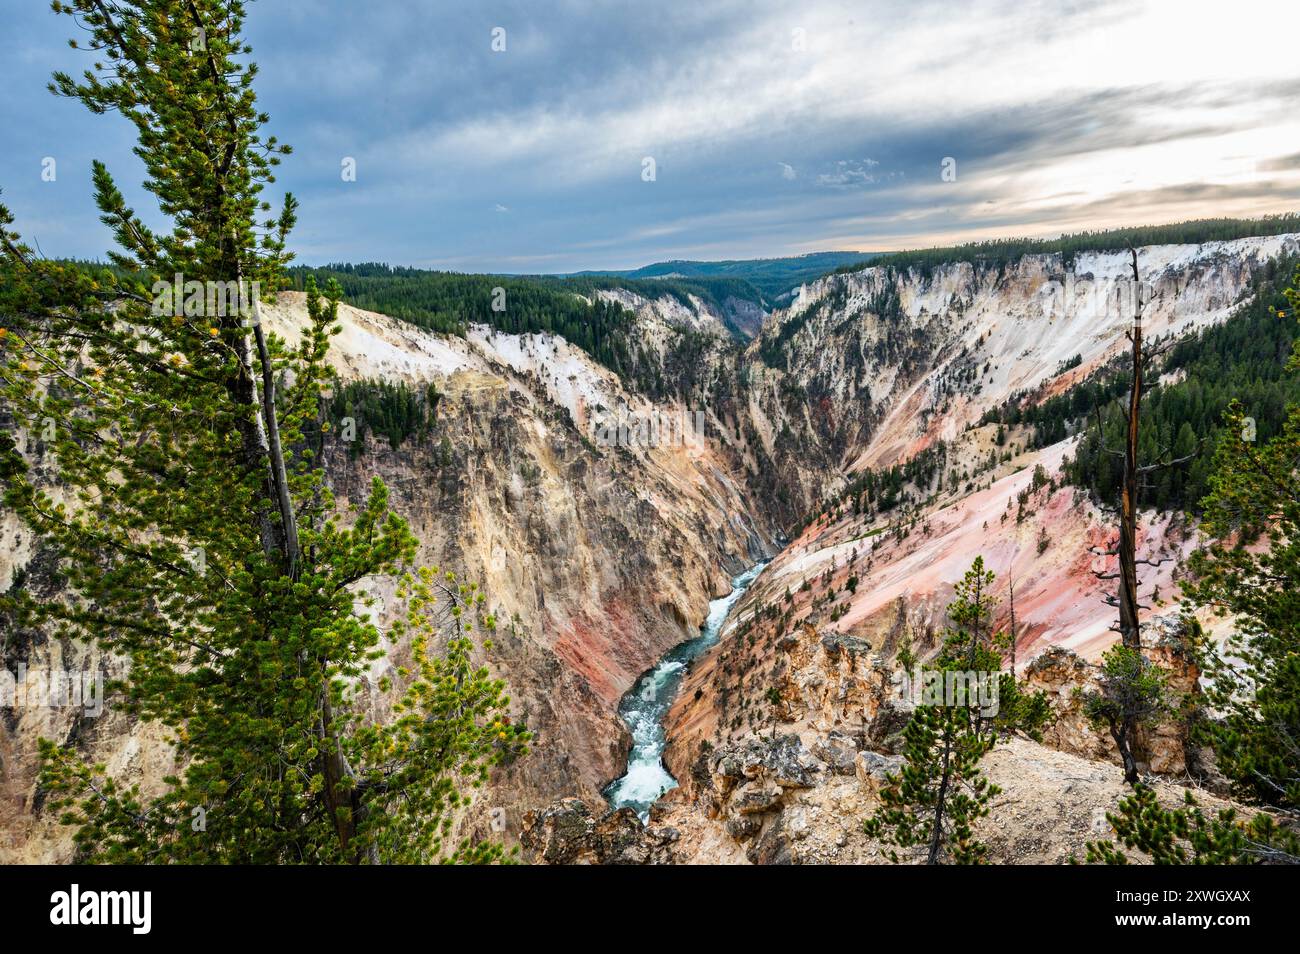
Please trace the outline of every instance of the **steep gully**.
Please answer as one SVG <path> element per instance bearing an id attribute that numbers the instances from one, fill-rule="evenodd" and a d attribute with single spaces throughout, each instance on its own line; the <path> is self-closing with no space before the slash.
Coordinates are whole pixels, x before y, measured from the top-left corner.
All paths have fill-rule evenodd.
<path id="1" fill-rule="evenodd" d="M 691 663 L 716 643 L 731 610 L 768 563 L 761 562 L 734 578 L 730 592 L 712 601 L 700 636 L 679 644 L 663 656 L 657 665 L 641 676 L 620 703 L 619 713 L 631 734 L 633 742 L 625 773 L 606 788 L 604 793 L 612 808 L 631 807 L 646 821 L 652 804 L 678 784 L 665 767 L 662 758 L 666 742 L 664 719 L 675 699 Z"/>
<path id="2" fill-rule="evenodd" d="M 1044 282 L 1065 268 L 1057 259 L 1029 256 L 1002 273 L 955 264 L 920 282 L 869 269 L 848 277 L 834 276 L 804 288 L 788 314 L 775 316 L 764 332 L 771 337 L 790 324 L 783 372 L 752 364 L 758 423 L 795 424 L 794 432 L 815 432 L 817 421 L 792 421 L 776 396 L 786 380 L 821 398 L 829 431 L 831 445 L 845 447 L 835 474 L 903 461 L 940 438 L 950 443 L 948 470 L 968 483 L 933 495 L 915 534 L 877 537 L 882 527 L 868 515 L 826 513 L 775 556 L 762 579 L 737 591 L 724 612 L 742 618 L 781 600 L 793 622 L 814 623 L 819 632 L 849 633 L 879 648 L 889 647 L 901 626 L 927 634 L 939 629 L 952 586 L 976 553 L 987 553 L 1002 580 L 1016 578 L 1023 662 L 1049 646 L 1068 646 L 1092 657 L 1105 645 L 1110 621 L 1087 554 L 1106 537 L 1107 520 L 1069 487 L 1028 487 L 1039 466 L 1055 477 L 1074 441 L 1032 451 L 1019 448 L 1026 434 L 1008 436 L 1016 451 L 998 462 L 995 428 L 978 423 L 984 411 L 1020 393 L 1042 398 L 1067 389 L 1113 357 L 1127 317 L 1121 310 L 1068 300 L 1060 308 L 1043 292 Z M 638 681 L 619 708 L 634 740 L 627 773 L 604 790 L 612 807 L 633 807 L 643 818 L 700 754 L 702 744 L 732 738 L 722 719 L 716 631 L 673 650 Z M 1158 292 L 1150 320 L 1160 333 L 1176 337 L 1227 317 L 1247 290 L 1251 273 L 1264 261 L 1296 249 L 1294 235 L 1191 246 L 1148 247 L 1140 251 L 1142 266 Z M 1155 552 L 1186 556 L 1193 534 L 1155 516 L 1141 544 Z M 1118 280 L 1119 254 L 1093 252 L 1074 266 L 1102 288 Z M 874 302 L 881 283 L 894 282 L 900 305 L 888 316 L 876 316 Z M 1177 591 L 1172 575 L 1154 571 L 1146 581 L 1155 593 Z M 810 604 L 817 593 L 840 593 L 837 614 Z M 1007 527 L 1008 510 L 1018 495 L 1029 495 L 1014 523 Z M 900 370 L 916 364 L 928 368 L 923 375 Z"/>

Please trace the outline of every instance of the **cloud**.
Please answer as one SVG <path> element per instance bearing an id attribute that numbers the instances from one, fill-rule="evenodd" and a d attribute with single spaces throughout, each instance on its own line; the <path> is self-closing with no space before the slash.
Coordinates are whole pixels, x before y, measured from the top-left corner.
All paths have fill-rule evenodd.
<path id="1" fill-rule="evenodd" d="M 1288 155 L 1261 160 L 1256 163 L 1257 172 L 1271 172 L 1300 170 L 1300 152 Z"/>
<path id="2" fill-rule="evenodd" d="M 251 6 L 246 24 L 261 71 L 256 86 L 272 132 L 295 147 L 273 188 L 294 190 L 303 203 L 294 245 L 302 260 L 376 260 L 483 270 L 617 268 L 663 258 L 763 256 L 830 248 L 923 246 L 955 237 L 1104 227 L 1142 216 L 1148 221 L 1292 207 L 1300 165 L 1284 145 L 1300 141 L 1290 33 L 1258 28 L 1275 17 L 1267 0 L 1239 0 L 1229 18 L 1210 0 L 1186 0 L 1173 13 L 1163 0 L 1044 3 L 982 0 L 957 8 L 937 0 L 884 0 L 850 8 L 838 0 L 659 0 L 654 4 L 577 3 L 413 6 L 397 0 L 282 0 Z M 42 92 L 50 68 L 79 73 L 87 57 L 66 48 L 67 22 L 35 7 L 14 12 L 0 43 L 0 125 L 8 134 L 0 171 L 6 201 L 49 254 L 102 256 L 108 238 L 89 200 L 86 169 L 92 155 L 107 160 L 131 202 L 152 222 L 126 124 L 118 117 L 88 117 L 79 105 Z M 46 154 L 59 158 L 59 183 L 41 183 L 34 162 Z M 346 155 L 358 157 L 359 182 L 341 185 L 337 162 Z M 507 52 L 491 52 L 491 29 L 508 30 Z M 945 155 L 959 163 L 956 183 L 939 179 Z M 641 181 L 642 157 L 656 158 L 656 181 Z"/>
<path id="3" fill-rule="evenodd" d="M 862 160 L 840 160 L 835 163 L 833 171 L 819 175 L 817 180 L 819 185 L 840 187 L 847 186 L 873 184 L 881 179 L 874 171 L 881 163 L 870 158 Z"/>

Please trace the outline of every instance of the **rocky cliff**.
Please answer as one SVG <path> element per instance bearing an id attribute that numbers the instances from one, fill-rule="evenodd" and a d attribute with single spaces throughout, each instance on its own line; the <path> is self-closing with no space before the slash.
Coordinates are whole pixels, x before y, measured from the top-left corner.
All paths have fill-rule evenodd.
<path id="1" fill-rule="evenodd" d="M 917 703 L 900 689 L 897 673 L 865 641 L 804 626 L 782 637 L 758 628 L 719 650 L 715 666 L 697 669 L 670 714 L 668 764 L 681 785 L 662 800 L 645 826 L 630 811 L 604 812 L 572 800 L 526 817 L 524 846 L 532 861 L 551 864 L 606 863 L 872 864 L 889 862 L 880 845 L 863 833 L 862 822 L 880 807 L 880 789 L 903 767 L 901 734 Z M 1040 743 L 1018 734 L 1000 741 L 981 764 L 989 780 L 1002 789 L 976 828 L 994 863 L 1063 863 L 1084 857 L 1087 842 L 1109 835 L 1105 815 L 1127 791 L 1111 745 L 1082 717 L 1078 694 L 1094 686 L 1098 668 L 1065 649 L 1055 648 L 1041 655 L 1025 674 L 1027 688 L 1047 692 L 1052 710 L 1050 728 Z M 1188 777 L 1215 782 L 1199 773 L 1184 717 L 1176 711 L 1142 737 L 1139 756 L 1164 805 L 1180 804 Z M 1195 693 L 1197 672 L 1186 650 L 1186 631 L 1178 619 L 1151 619 L 1142 635 L 1146 653 L 1171 671 L 1170 687 L 1179 693 Z M 1226 803 L 1203 789 L 1197 793 L 1202 803 L 1223 807 Z M 904 852 L 902 858 L 918 863 L 924 852 Z"/>
<path id="2" fill-rule="evenodd" d="M 484 833 L 491 808 L 513 841 L 526 813 L 567 795 L 598 805 L 600 788 L 621 771 L 629 740 L 615 713 L 619 698 L 666 649 L 696 633 L 710 599 L 726 591 L 729 576 L 781 550 L 733 613 L 720 644 L 690 675 L 670 720 L 669 764 L 683 785 L 675 811 L 695 811 L 706 783 L 734 831 L 687 814 L 677 837 L 632 843 L 597 812 L 571 824 L 554 814 L 542 826 L 582 834 L 573 857 L 780 860 L 800 853 L 780 839 L 762 849 L 765 817 L 799 791 L 858 805 L 835 786 L 870 786 L 883 765 L 900 723 L 885 691 L 888 661 L 903 636 L 933 647 L 953 583 L 979 552 L 999 576 L 997 596 L 1015 579 L 1020 669 L 1050 646 L 1077 652 L 1084 666 L 1111 637 L 1088 547 L 1106 540 L 1107 518 L 1055 476 L 1072 442 L 1026 452 L 1013 432 L 1001 446 L 980 417 L 1014 396 L 1031 402 L 1061 391 L 1111 359 L 1122 346 L 1124 255 L 1088 254 L 1071 261 L 1031 255 L 1002 268 L 955 263 L 928 270 L 871 268 L 810 283 L 745 346 L 702 303 L 628 298 L 645 366 L 636 388 L 558 336 L 502 334 L 477 325 L 463 338 L 439 335 L 344 305 L 332 359 L 344 381 L 375 378 L 436 385 L 440 396 L 433 432 L 394 447 L 371 436 L 359 447 L 333 442 L 326 449 L 326 472 L 342 507 L 357 499 L 377 473 L 422 541 L 421 559 L 480 581 L 505 625 L 485 663 L 510 682 L 516 712 L 538 735 L 533 755 L 496 776 L 467 826 Z M 36 738 L 72 741 L 128 781 L 154 782 L 170 768 L 169 754 L 151 732 L 112 711 L 92 721 L 65 710 L 5 710 L 0 719 L 0 860 L 68 860 L 71 850 L 34 785 Z M 1173 336 L 1224 318 L 1246 291 L 1253 268 L 1300 247 L 1295 235 L 1140 250 L 1140 263 L 1151 288 L 1147 333 Z M 904 462 L 943 442 L 937 466 L 908 486 L 912 502 L 895 515 L 855 512 L 836 497 L 861 469 Z M 94 650 L 27 632 L 3 633 L 4 662 L 114 668 Z M 0 588 L 22 573 L 30 586 L 57 588 L 57 580 L 22 527 L 0 512 Z M 1144 521 L 1143 552 L 1181 556 L 1193 545 L 1192 528 L 1165 518 Z M 783 820 L 782 831 L 809 830 L 816 858 L 834 859 L 839 835 L 819 831 L 822 806 Z M 1048 777 L 1066 770 L 1052 760 L 1094 755 L 1083 736 L 1055 751 L 1009 747 Z M 291 339 L 306 316 L 301 296 L 287 295 L 266 313 L 271 328 Z M 701 420 L 702 439 L 655 439 L 639 422 Z M 399 645 L 362 686 L 377 719 L 388 710 L 378 682 L 402 657 Z M 1161 614 L 1174 591 L 1177 559 L 1146 579 Z M 802 788 L 804 758 L 833 786 Z M 716 751 L 735 745 L 733 761 L 701 760 L 706 741 Z M 775 734 L 780 744 L 778 753 L 754 751 L 754 740 Z M 391 602 L 393 580 L 371 580 L 367 588 Z"/>
<path id="3" fill-rule="evenodd" d="M 727 591 L 729 577 L 774 551 L 771 533 L 731 454 L 714 442 L 629 440 L 605 446 L 592 438 L 594 417 L 612 409 L 648 416 L 685 413 L 668 401 L 654 406 L 580 351 L 556 337 L 499 335 L 477 327 L 464 339 L 430 334 L 395 320 L 345 307 L 331 357 L 343 381 L 379 378 L 438 386 L 437 420 L 429 436 L 393 447 L 371 435 L 360 448 L 336 441 L 326 448 L 325 469 L 341 509 L 362 498 L 376 473 L 389 484 L 394 505 L 421 539 L 420 562 L 445 567 L 482 584 L 502 625 L 485 662 L 509 682 L 516 713 L 536 734 L 535 755 L 501 771 L 470 822 L 471 829 L 516 837 L 523 809 L 569 793 L 597 799 L 601 787 L 620 772 L 629 742 L 615 711 L 620 697 L 663 652 L 697 632 L 710 599 Z M 68 860 L 68 835 L 44 812 L 36 781 L 36 741 L 41 736 L 76 742 L 126 780 L 149 782 L 171 768 L 168 751 L 152 734 L 114 711 L 111 698 L 104 717 L 84 720 L 69 709 L 5 709 L 0 747 L 0 860 Z M 93 648 L 48 639 L 41 633 L 5 634 L 5 663 L 88 669 L 113 666 Z M 8 540 L 0 587 L 21 571 L 32 585 L 57 585 L 11 515 L 3 528 Z M 269 327 L 291 340 L 306 317 L 302 297 L 290 294 L 264 313 Z M 375 717 L 384 718 L 390 702 L 376 688 L 409 649 L 400 645 L 374 667 L 361 689 Z M 395 580 L 374 579 L 365 587 L 383 606 L 392 602 Z"/>

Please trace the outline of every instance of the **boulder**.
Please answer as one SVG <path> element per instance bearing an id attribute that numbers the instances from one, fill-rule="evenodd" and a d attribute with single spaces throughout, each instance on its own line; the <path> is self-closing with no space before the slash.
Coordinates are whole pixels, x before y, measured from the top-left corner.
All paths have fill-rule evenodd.
<path id="1" fill-rule="evenodd" d="M 732 795 L 732 808 L 742 815 L 750 815 L 764 813 L 779 807 L 783 796 L 783 789 L 778 785 L 770 781 L 750 781 L 740 786 Z"/>
<path id="2" fill-rule="evenodd" d="M 900 756 L 883 754 L 869 750 L 865 750 L 856 754 L 854 766 L 857 777 L 861 784 L 872 793 L 877 793 L 887 782 L 889 775 L 899 773 L 906 761 Z"/>
<path id="3" fill-rule="evenodd" d="M 903 740 L 902 734 L 913 714 L 916 705 L 910 700 L 902 698 L 893 698 L 884 700 L 867 726 L 867 740 L 869 745 L 877 750 L 894 753 L 902 752 Z"/>
<path id="4" fill-rule="evenodd" d="M 833 774 L 850 775 L 854 773 L 855 758 L 859 747 L 850 736 L 838 731 L 832 731 L 825 737 L 820 738 L 813 744 L 812 753 L 825 764 Z"/>
<path id="5" fill-rule="evenodd" d="M 715 788 L 725 795 L 741 780 L 770 779 L 783 788 L 808 788 L 814 783 L 821 766 L 804 748 L 801 740 L 794 733 L 774 737 L 750 738 L 738 743 L 719 748 L 709 757 Z"/>

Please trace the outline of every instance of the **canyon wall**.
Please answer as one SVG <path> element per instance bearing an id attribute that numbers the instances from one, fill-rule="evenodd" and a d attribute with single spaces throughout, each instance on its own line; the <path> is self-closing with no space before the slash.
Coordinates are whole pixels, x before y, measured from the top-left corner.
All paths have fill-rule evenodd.
<path id="1" fill-rule="evenodd" d="M 710 599 L 726 592 L 730 577 L 775 551 L 772 533 L 729 451 L 705 440 L 603 446 L 592 439 L 592 415 L 616 408 L 673 419 L 686 411 L 668 401 L 657 405 L 625 390 L 615 375 L 558 337 L 501 335 L 476 326 L 465 339 L 432 334 L 393 319 L 343 306 L 331 358 L 343 381 L 377 378 L 438 387 L 437 420 L 429 436 L 393 447 L 372 435 L 359 448 L 335 440 L 326 446 L 325 471 L 341 511 L 364 497 L 375 474 L 389 485 L 394 510 L 407 519 L 421 542 L 418 562 L 447 569 L 482 585 L 501 624 L 484 662 L 509 683 L 514 715 L 536 734 L 532 755 L 498 772 L 466 824 L 466 833 L 516 838 L 523 809 L 569 793 L 596 800 L 603 785 L 621 773 L 629 741 L 615 710 L 622 695 L 663 652 L 698 632 Z M 36 783 L 38 737 L 74 743 L 125 782 L 154 783 L 173 766 L 160 734 L 117 713 L 110 698 L 104 716 L 86 719 L 71 709 L 4 709 L 0 726 L 0 861 L 66 861 L 72 857 L 68 835 L 46 811 Z M 30 632 L 4 634 L 5 666 L 122 670 L 96 649 Z M 4 514 L 6 546 L 0 588 L 21 571 L 28 586 L 58 587 L 26 531 Z M 409 646 L 397 644 L 358 687 L 373 717 L 384 718 L 392 701 L 376 688 L 409 656 Z M 302 295 L 286 294 L 263 314 L 268 327 L 292 341 L 307 318 Z M 371 578 L 362 589 L 378 598 L 381 616 L 392 612 L 396 580 Z M 646 337 L 669 336 L 666 326 L 646 325 Z"/>
<path id="2" fill-rule="evenodd" d="M 779 340 L 782 368 L 764 367 L 755 418 L 839 457 L 835 478 L 911 459 L 942 440 L 944 451 L 927 482 L 907 486 L 912 503 L 886 513 L 857 512 L 843 500 L 819 508 L 737 606 L 729 627 L 741 626 L 760 609 L 866 639 L 889 652 L 906 631 L 924 642 L 940 631 L 952 588 L 978 553 L 999 577 L 995 587 L 1005 621 L 1014 580 L 1021 664 L 1048 645 L 1061 645 L 1094 657 L 1111 639 L 1112 614 L 1093 571 L 1111 568 L 1092 553 L 1113 535 L 1113 520 L 1078 490 L 1062 485 L 1060 470 L 1076 438 L 1030 450 L 1026 432 L 978 422 L 1008 400 L 1038 401 L 1060 393 L 1123 353 L 1133 310 L 1122 294 L 1128 256 L 1119 252 L 1079 254 L 1068 269 L 1059 256 L 1030 255 L 1005 266 L 942 265 L 927 272 L 874 268 L 825 278 L 803 289 L 789 312 L 774 314 L 749 351 L 756 361 Z M 1268 260 L 1300 253 L 1300 236 L 1286 235 L 1185 246 L 1140 248 L 1137 260 L 1147 289 L 1143 321 L 1148 340 L 1176 337 L 1225 319 L 1249 292 L 1252 273 Z M 1196 543 L 1194 529 L 1179 517 L 1148 514 L 1141 522 L 1140 555 L 1172 559 L 1144 575 L 1143 593 L 1157 613 L 1170 611 L 1181 562 Z M 807 395 L 800 407 L 825 410 L 821 418 L 792 418 L 773 395 L 785 389 Z"/>
<path id="3" fill-rule="evenodd" d="M 789 309 L 769 315 L 754 341 L 740 345 L 703 305 L 622 295 L 656 384 L 638 392 L 557 335 L 505 335 L 477 325 L 460 339 L 345 306 L 331 358 L 344 381 L 375 378 L 436 385 L 441 396 L 432 433 L 394 447 L 371 436 L 362 448 L 333 442 L 326 447 L 325 472 L 342 508 L 359 499 L 376 474 L 421 541 L 419 558 L 481 583 L 503 626 L 483 661 L 510 683 L 514 714 L 537 733 L 532 755 L 498 772 L 466 823 L 466 832 L 487 834 L 491 810 L 514 841 L 525 814 L 565 795 L 598 805 L 602 786 L 621 772 L 629 740 L 616 714 L 618 699 L 666 649 L 697 633 L 710 599 L 726 592 L 729 576 L 781 551 L 733 612 L 719 646 L 691 672 L 669 722 L 669 764 L 679 779 L 713 770 L 699 761 L 705 746 L 744 746 L 806 706 L 800 720 L 844 711 L 854 733 L 868 732 L 883 667 L 904 636 L 931 650 L 941 633 L 952 585 L 980 552 L 996 573 L 1001 625 L 1014 577 L 1021 668 L 1047 647 L 1065 647 L 1090 660 L 1112 637 L 1090 547 L 1106 542 L 1109 519 L 1057 476 L 1073 441 L 1023 451 L 1023 434 L 1010 433 L 999 456 L 993 426 L 977 426 L 985 412 L 1020 394 L 1031 401 L 1062 391 L 1118 354 L 1130 316 L 1117 299 L 1126 256 L 1099 252 L 1065 263 L 1057 256 L 1027 256 L 1004 267 L 952 263 L 928 270 L 875 268 L 824 278 L 801 289 Z M 69 710 L 6 709 L 0 716 L 0 860 L 69 861 L 72 849 L 36 787 L 36 739 L 74 743 L 121 779 L 151 785 L 174 766 L 159 734 L 113 710 L 89 720 Z M 1262 261 L 1300 249 L 1293 236 L 1141 249 L 1139 262 L 1155 296 L 1146 308 L 1148 335 L 1180 334 L 1227 317 Z M 902 516 L 859 513 L 833 500 L 857 470 L 906 460 L 940 441 L 948 447 L 941 467 Z M 1143 553 L 1177 558 L 1145 578 L 1156 613 L 1172 613 L 1179 559 L 1195 544 L 1193 527 L 1165 518 L 1144 521 Z M 4 663 L 121 670 L 94 649 L 19 630 L 2 634 Z M 25 529 L 0 512 L 0 589 L 21 573 L 29 586 L 55 592 L 58 580 Z M 601 441 L 600 423 L 611 419 L 699 420 L 704 439 Z M 807 741 L 808 754 L 844 780 L 857 764 L 829 722 L 822 739 Z M 376 687 L 410 649 L 399 644 L 358 687 L 374 718 L 384 718 L 391 702 Z M 306 318 L 302 297 L 288 293 L 265 313 L 270 328 L 291 339 Z M 391 613 L 395 581 L 377 578 L 364 587 Z M 712 830 L 696 835 L 735 855 L 736 839 Z M 772 680 L 781 685 L 775 705 L 762 698 Z M 758 784 L 754 805 L 775 793 Z"/>

